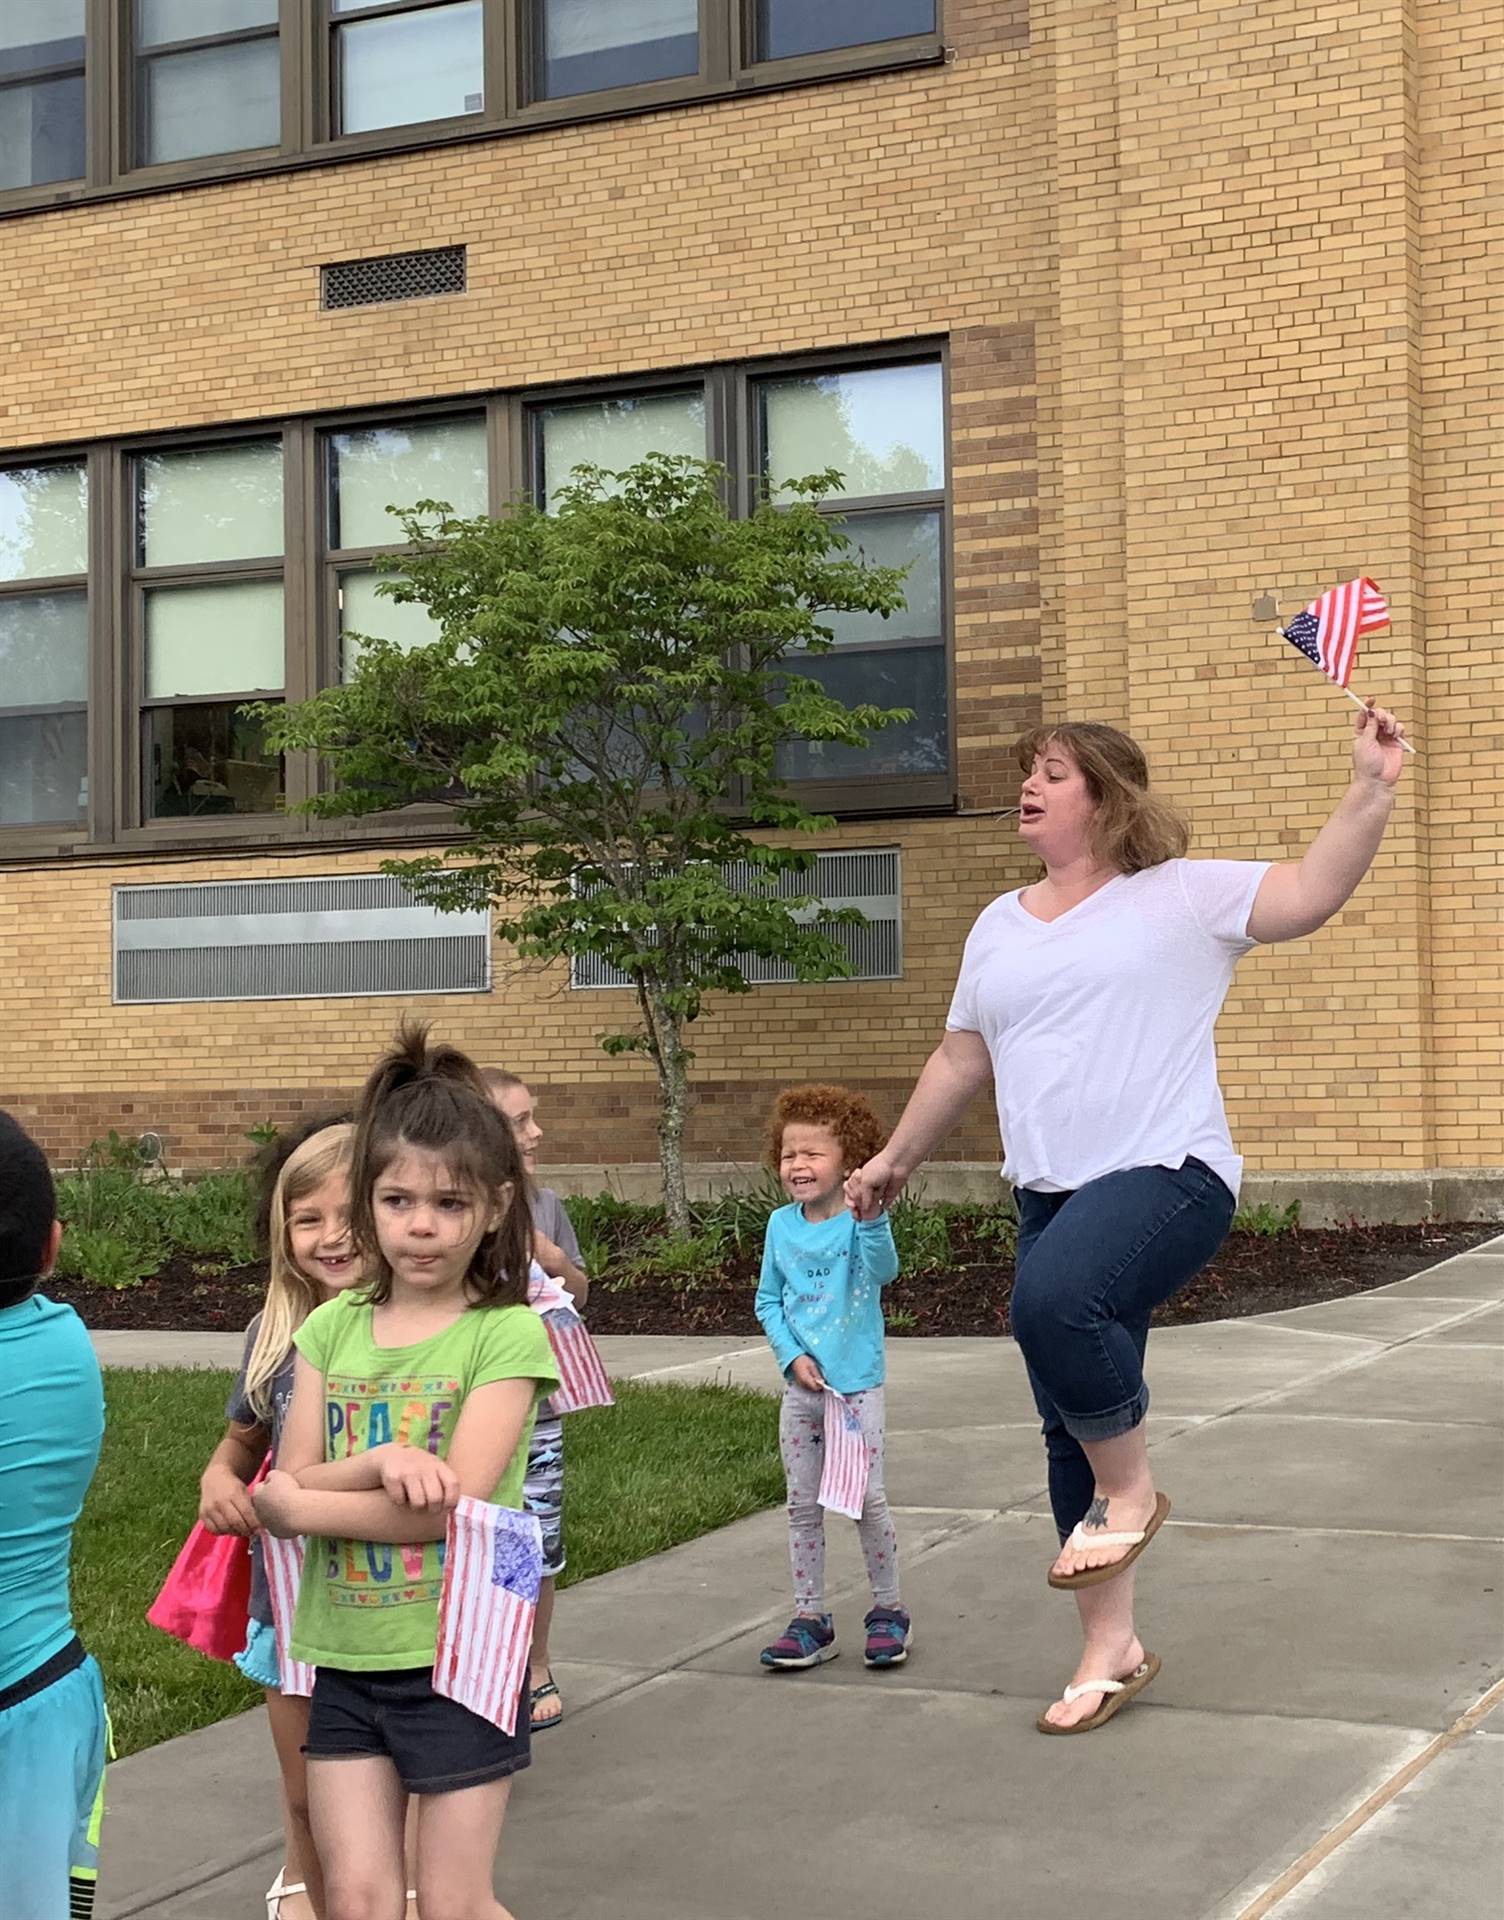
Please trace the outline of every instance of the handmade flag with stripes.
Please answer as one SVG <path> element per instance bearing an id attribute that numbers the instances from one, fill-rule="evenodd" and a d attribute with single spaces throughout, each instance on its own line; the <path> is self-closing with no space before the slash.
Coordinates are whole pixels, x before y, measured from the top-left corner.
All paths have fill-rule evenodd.
<path id="1" fill-rule="evenodd" d="M 860 1519 L 865 1503 L 869 1469 L 868 1449 L 857 1411 L 843 1395 L 828 1387 L 824 1391 L 824 1463 L 818 1497 L 820 1506 L 853 1519 Z"/>
<path id="2" fill-rule="evenodd" d="M 1345 583 L 1319 596 L 1283 629 L 1284 637 L 1339 686 L 1347 688 L 1356 659 L 1358 639 L 1364 634 L 1382 629 L 1390 623 L 1387 601 L 1378 586 L 1369 578 L 1362 577 Z"/>
<path id="3" fill-rule="evenodd" d="M 433 1673 L 433 1689 L 513 1735 L 526 1681 L 535 1609 L 543 1569 L 541 1530 L 536 1516 L 462 1496 L 448 1519 L 436 1658 Z"/>
<path id="4" fill-rule="evenodd" d="M 614 1397 L 604 1364 L 583 1320 L 571 1308 L 559 1308 L 544 1312 L 543 1318 L 560 1375 L 560 1384 L 550 1396 L 550 1407 L 558 1414 L 614 1405 Z"/>
<path id="5" fill-rule="evenodd" d="M 293 1659 L 290 1651 L 293 1623 L 304 1561 L 304 1542 L 301 1537 L 279 1538 L 264 1530 L 259 1536 L 270 1596 L 281 1679 L 281 1690 L 284 1695 L 307 1697 L 312 1695 L 315 1670 L 314 1665 Z"/>

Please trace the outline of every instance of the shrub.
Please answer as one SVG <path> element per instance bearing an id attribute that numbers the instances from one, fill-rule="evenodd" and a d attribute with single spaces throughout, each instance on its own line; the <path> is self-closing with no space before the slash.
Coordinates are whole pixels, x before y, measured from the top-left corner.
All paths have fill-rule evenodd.
<path id="1" fill-rule="evenodd" d="M 1238 1209 L 1232 1224 L 1232 1231 L 1263 1237 L 1274 1237 L 1299 1230 L 1300 1202 L 1297 1197 L 1282 1209 L 1266 1202 Z"/>
<path id="2" fill-rule="evenodd" d="M 190 1181 L 174 1176 L 158 1165 L 144 1162 L 135 1146 L 113 1130 L 105 1140 L 91 1143 L 76 1169 L 57 1179 L 58 1213 L 66 1227 L 57 1272 L 109 1289 L 133 1286 L 159 1270 L 176 1253 L 225 1256 L 229 1264 L 247 1264 L 255 1257 L 249 1228 L 246 1174 L 237 1170 L 209 1173 Z"/>

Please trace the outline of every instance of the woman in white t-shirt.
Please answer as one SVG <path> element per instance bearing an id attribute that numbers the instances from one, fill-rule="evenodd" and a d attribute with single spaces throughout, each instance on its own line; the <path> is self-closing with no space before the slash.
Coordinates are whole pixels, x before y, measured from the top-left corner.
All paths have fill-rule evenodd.
<path id="1" fill-rule="evenodd" d="M 1403 760 L 1402 727 L 1383 709 L 1357 715 L 1352 785 L 1300 861 L 1277 863 L 1183 859 L 1190 836 L 1183 820 L 1150 789 L 1144 754 L 1126 734 L 1089 722 L 1039 729 L 1020 740 L 1022 838 L 1044 864 L 1043 878 L 988 905 L 968 936 L 944 1040 L 928 1061 L 889 1144 L 847 1182 L 853 1208 L 892 1200 L 990 1077 L 1021 1220 L 1011 1319 L 1044 1425 L 1052 1505 L 1062 1544 L 1048 1580 L 1076 1593 L 1086 1645 L 1071 1684 L 1037 1723 L 1044 1733 L 1087 1732 L 1104 1723 L 1160 1669 L 1134 1632 L 1132 1565 L 1170 1511 L 1151 1476 L 1145 1431 L 1144 1350 L 1152 1309 L 1181 1288 L 1217 1250 L 1232 1220 L 1242 1165 L 1230 1140 L 1216 1073 L 1213 1029 L 1238 958 L 1254 944 L 1309 936 L 1340 910 L 1368 869 L 1383 837 Z"/>

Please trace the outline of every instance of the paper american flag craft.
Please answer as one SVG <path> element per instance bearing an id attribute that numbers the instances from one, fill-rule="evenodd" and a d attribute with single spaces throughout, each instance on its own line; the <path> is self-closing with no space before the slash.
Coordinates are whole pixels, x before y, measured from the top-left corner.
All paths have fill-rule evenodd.
<path id="1" fill-rule="evenodd" d="M 265 1531 L 259 1535 L 268 1582 L 283 1695 L 308 1697 L 312 1695 L 315 1673 L 314 1665 L 293 1659 L 289 1651 L 294 1617 L 303 1568 L 305 1544 L 301 1537 L 279 1538 Z"/>
<path id="2" fill-rule="evenodd" d="M 543 1319 L 560 1375 L 560 1385 L 550 1396 L 550 1402 L 556 1414 L 614 1405 L 614 1397 L 604 1364 L 583 1320 L 572 1308 L 560 1307 L 544 1312 Z"/>
<path id="3" fill-rule="evenodd" d="M 846 1398 L 827 1386 L 824 1390 L 824 1462 L 818 1497 L 820 1506 L 855 1520 L 860 1519 L 865 1503 L 869 1469 L 869 1455 L 857 1411 Z"/>
<path id="4" fill-rule="evenodd" d="M 541 1529 L 535 1516 L 464 1496 L 449 1515 L 433 1684 L 435 1691 L 472 1711 L 512 1736 L 527 1673 L 535 1610 L 543 1568 Z"/>

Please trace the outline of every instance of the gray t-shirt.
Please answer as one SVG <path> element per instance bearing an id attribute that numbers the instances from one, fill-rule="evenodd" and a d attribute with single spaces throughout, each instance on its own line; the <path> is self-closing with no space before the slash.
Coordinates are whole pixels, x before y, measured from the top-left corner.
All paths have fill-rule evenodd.
<path id="1" fill-rule="evenodd" d="M 239 1372 L 226 1408 L 226 1418 L 238 1426 L 250 1427 L 264 1424 L 261 1417 L 246 1397 L 247 1372 L 263 1316 L 259 1312 L 247 1329 Z M 272 1378 L 270 1385 L 271 1419 L 271 1452 L 274 1460 L 291 1402 L 294 1384 L 296 1352 L 290 1348 L 287 1356 Z M 265 1625 L 273 1623 L 268 1585 L 259 1538 L 253 1538 L 251 1545 L 252 1575 L 249 1613 L 252 1621 Z"/>
<path id="2" fill-rule="evenodd" d="M 560 1196 L 552 1189 L 536 1188 L 529 1197 L 534 1228 L 556 1244 L 572 1263 L 583 1270 L 584 1264 L 576 1234 Z M 556 1418 L 551 1400 L 545 1400 L 538 1405 L 537 1420 L 541 1422 Z"/>

